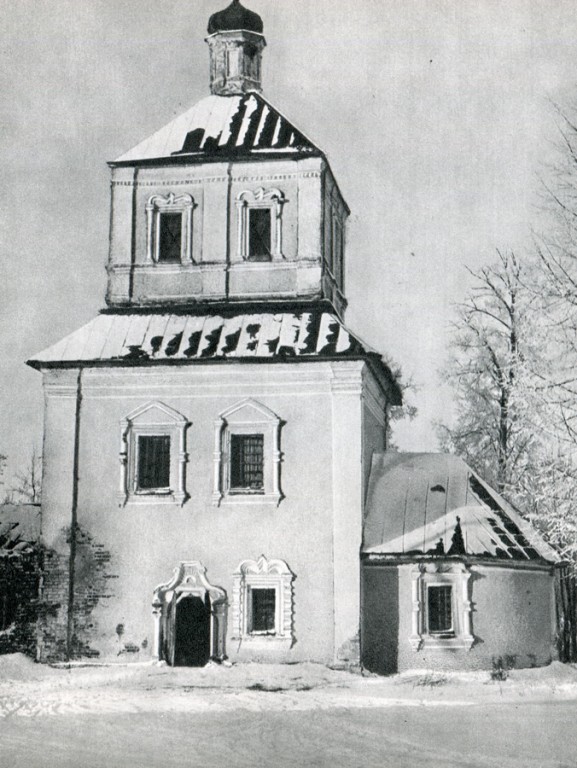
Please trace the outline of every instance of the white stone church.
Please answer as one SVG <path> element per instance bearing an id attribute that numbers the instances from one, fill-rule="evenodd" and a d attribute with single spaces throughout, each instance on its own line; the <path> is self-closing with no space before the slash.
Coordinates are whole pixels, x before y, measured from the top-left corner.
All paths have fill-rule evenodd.
<path id="1" fill-rule="evenodd" d="M 43 374 L 45 405 L 43 540 L 46 547 L 40 658 L 161 659 L 172 665 L 203 665 L 210 659 L 363 663 L 378 672 L 425 665 L 489 666 L 497 653 L 516 657 L 519 664 L 546 663 L 554 654 L 553 570 L 558 557 L 532 529 L 464 464 L 454 457 L 386 452 L 388 408 L 401 402 L 399 386 L 379 355 L 371 351 L 345 327 L 345 230 L 348 208 L 323 152 L 261 95 L 261 58 L 265 43 L 262 19 L 236 1 L 209 19 L 210 95 L 112 163 L 111 227 L 106 308 L 87 325 L 28 361 Z"/>

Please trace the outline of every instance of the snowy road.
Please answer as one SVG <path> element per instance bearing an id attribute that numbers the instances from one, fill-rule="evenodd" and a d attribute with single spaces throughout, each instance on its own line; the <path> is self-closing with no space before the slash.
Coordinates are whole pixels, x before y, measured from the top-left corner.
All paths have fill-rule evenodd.
<path id="1" fill-rule="evenodd" d="M 281 766 L 331 768 L 489 768 L 575 768 L 577 764 L 577 669 L 557 664 L 542 670 L 514 671 L 506 682 L 494 682 L 487 673 L 454 676 L 435 673 L 378 678 L 333 671 L 319 665 L 239 665 L 232 668 L 176 669 L 142 665 L 56 670 L 37 665 L 17 655 L 0 658 L 0 768 L 232 768 Z"/>
<path id="2" fill-rule="evenodd" d="M 577 762 L 574 703 L 565 703 L 483 706 L 460 709 L 443 707 L 427 708 L 401 707 L 320 710 L 304 712 L 253 712 L 246 710 L 200 713 L 150 713 L 32 718 L 9 718 L 0 723 L 2 768 L 153 768 L 238 768 L 262 766 L 353 768 L 371 766 L 386 768 L 500 768 L 573 768 Z"/>

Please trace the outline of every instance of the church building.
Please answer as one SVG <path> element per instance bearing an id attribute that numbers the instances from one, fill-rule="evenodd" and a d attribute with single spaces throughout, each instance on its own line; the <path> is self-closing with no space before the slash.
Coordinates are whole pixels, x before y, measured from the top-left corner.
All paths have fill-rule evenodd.
<path id="1" fill-rule="evenodd" d="M 210 95 L 112 163 L 111 221 L 106 308 L 87 325 L 28 361 L 43 374 L 45 417 L 42 537 L 45 551 L 39 655 L 44 660 L 96 657 L 101 659 L 162 660 L 171 665 L 203 666 L 208 660 L 345 663 L 362 663 L 379 672 L 441 662 L 449 653 L 451 666 L 490 666 L 491 658 L 511 647 L 522 663 L 549 661 L 553 642 L 553 570 L 557 555 L 500 498 L 455 458 L 387 452 L 388 408 L 402 403 L 399 386 L 386 364 L 345 326 L 345 229 L 349 210 L 324 153 L 261 94 L 261 61 L 265 44 L 262 19 L 236 1 L 209 19 Z M 518 621 L 510 612 L 519 596 Z M 501 618 L 511 625 L 503 637 Z"/>

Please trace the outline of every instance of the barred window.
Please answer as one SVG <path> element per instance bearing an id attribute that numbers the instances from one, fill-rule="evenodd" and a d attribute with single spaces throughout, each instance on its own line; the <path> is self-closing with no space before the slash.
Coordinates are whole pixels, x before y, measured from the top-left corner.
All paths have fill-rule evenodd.
<path id="1" fill-rule="evenodd" d="M 444 585 L 440 586 L 434 585 L 430 585 L 427 590 L 428 628 L 430 634 L 448 633 L 452 632 L 453 628 L 452 605 L 452 587 Z"/>
<path id="2" fill-rule="evenodd" d="M 271 218 L 272 212 L 271 208 L 251 208 L 248 212 L 249 216 L 248 239 L 248 256 L 249 260 L 260 261 L 267 261 L 272 258 L 271 223 Z"/>
<path id="3" fill-rule="evenodd" d="M 137 484 L 138 490 L 145 490 L 166 489 L 170 487 L 170 435 L 139 435 L 138 440 Z"/>
<path id="4" fill-rule="evenodd" d="M 230 439 L 230 490 L 262 492 L 264 488 L 264 434 L 231 434 Z"/>
<path id="5" fill-rule="evenodd" d="M 276 613 L 276 590 L 273 588 L 253 588 L 250 589 L 251 599 L 250 632 L 255 633 L 274 633 L 276 629 L 275 615 Z"/>
<path id="6" fill-rule="evenodd" d="M 182 233 L 182 212 L 162 212 L 159 216 L 159 225 L 158 262 L 181 262 Z"/>

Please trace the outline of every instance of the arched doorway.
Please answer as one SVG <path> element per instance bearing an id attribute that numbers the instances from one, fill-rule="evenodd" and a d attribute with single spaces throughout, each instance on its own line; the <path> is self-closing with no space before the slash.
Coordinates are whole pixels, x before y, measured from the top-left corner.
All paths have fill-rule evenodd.
<path id="1" fill-rule="evenodd" d="M 154 633 L 153 656 L 157 661 L 161 659 L 174 666 L 203 666 L 212 658 L 221 660 L 225 657 L 226 615 L 226 592 L 222 589 L 210 584 L 206 577 L 206 569 L 200 562 L 183 562 L 175 569 L 173 577 L 168 583 L 159 586 L 154 590 L 153 613 L 155 624 Z"/>
<path id="2" fill-rule="evenodd" d="M 176 608 L 174 636 L 174 651 L 173 666 L 204 666 L 210 658 L 210 625 L 211 621 L 209 600 L 190 594 L 185 593 L 177 603 Z"/>

